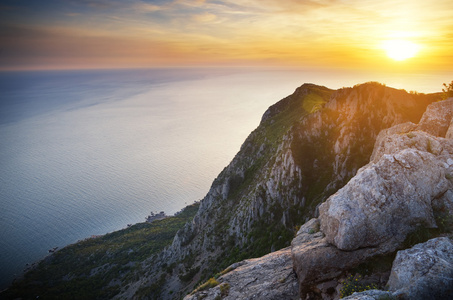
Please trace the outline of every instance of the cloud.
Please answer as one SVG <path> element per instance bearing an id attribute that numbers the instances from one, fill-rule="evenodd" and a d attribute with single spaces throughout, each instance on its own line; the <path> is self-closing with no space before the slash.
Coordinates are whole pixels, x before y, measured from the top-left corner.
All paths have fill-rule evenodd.
<path id="1" fill-rule="evenodd" d="M 148 12 L 152 12 L 159 11 L 164 9 L 166 9 L 162 6 L 146 3 L 139 3 L 135 5 L 135 8 L 140 11 Z"/>
<path id="2" fill-rule="evenodd" d="M 117 4 L 113 1 L 103 0 L 70 0 L 71 3 L 85 5 L 90 7 L 97 8 L 107 9 L 111 8 Z"/>
<path id="3" fill-rule="evenodd" d="M 199 14 L 192 16 L 192 19 L 197 22 L 204 23 L 209 23 L 214 21 L 218 18 L 217 17 L 216 15 L 211 13 L 206 12 L 202 14 Z"/>
<path id="4" fill-rule="evenodd" d="M 64 62 L 65 56 L 68 61 L 80 60 L 95 61 L 141 61 L 149 63 L 157 62 L 170 64 L 188 62 L 201 64 L 214 61 L 225 63 L 244 60 L 264 62 L 293 62 L 299 64 L 355 64 L 359 59 L 372 61 L 376 58 L 377 44 L 391 36 L 403 33 L 417 43 L 431 44 L 424 53 L 438 53 L 439 57 L 451 51 L 451 36 L 453 5 L 450 1 L 436 0 L 429 2 L 396 0 L 391 2 L 387 0 L 378 1 L 358 0 L 345 1 L 333 0 L 151 0 L 144 1 L 136 0 L 123 1 L 116 0 L 65 0 L 66 4 L 53 11 L 48 9 L 32 18 L 28 15 L 20 15 L 20 11 L 8 21 L 22 20 L 28 26 L 0 27 L 0 41 L 4 49 L 0 58 L 5 63 L 6 54 L 18 61 L 22 54 L 22 61 L 52 61 L 52 55 Z M 453 63 L 444 63 L 449 67 Z"/>

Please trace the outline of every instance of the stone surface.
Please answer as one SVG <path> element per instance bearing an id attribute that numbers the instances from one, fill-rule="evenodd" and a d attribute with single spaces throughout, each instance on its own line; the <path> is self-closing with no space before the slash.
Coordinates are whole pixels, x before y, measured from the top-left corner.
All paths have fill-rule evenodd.
<path id="1" fill-rule="evenodd" d="M 187 223 L 177 234 L 171 246 L 159 255 L 156 264 L 144 265 L 147 278 L 138 283 L 144 288 L 159 281 L 162 276 L 166 276 L 166 280 L 161 289 L 160 299 L 177 299 L 191 291 L 204 274 L 209 274 L 217 261 L 228 256 L 233 247 L 249 249 L 256 247 L 267 251 L 288 245 L 284 239 L 273 240 L 272 235 L 288 232 L 298 225 L 317 215 L 317 206 L 345 184 L 363 166 L 369 162 L 375 140 L 381 130 L 408 121 L 417 123 L 428 105 L 435 98 L 431 95 L 416 95 L 375 83 L 366 83 L 335 91 L 311 84 L 304 84 L 291 95 L 283 99 L 268 109 L 257 129 L 250 134 L 235 157 L 214 181 L 208 193 L 201 202 L 199 211 L 191 223 Z M 199 270 L 189 282 L 181 281 L 179 275 L 187 274 L 193 270 Z M 255 244 L 257 231 L 268 244 L 264 246 Z M 276 229 L 274 233 L 262 235 L 263 224 Z M 174 264 L 175 268 L 168 274 L 165 266 Z M 190 264 L 181 263 L 187 258 L 193 259 Z M 130 291 L 124 291 L 118 297 L 129 295 Z M 330 244 L 326 256 L 332 255 Z M 350 265 L 345 255 L 345 267 Z M 317 289 L 324 289 L 319 284 L 315 283 Z M 320 261 L 327 260 L 325 256 Z"/>
<path id="2" fill-rule="evenodd" d="M 441 196 L 441 197 L 434 199 L 432 203 L 433 207 L 434 210 L 439 214 L 441 214 L 453 216 L 453 190 L 448 190 L 448 191 Z"/>
<path id="3" fill-rule="evenodd" d="M 445 138 L 449 139 L 453 139 L 453 117 L 450 123 L 449 127 L 446 134 Z"/>
<path id="4" fill-rule="evenodd" d="M 319 207 L 319 218 L 311 220 L 302 226 L 292 243 L 292 255 L 300 286 L 301 299 L 336 299 L 337 294 L 321 289 L 322 285 L 327 282 L 332 283 L 354 267 L 377 255 L 391 253 L 400 248 L 407 235 L 421 226 L 437 228 L 434 216 L 434 210 L 449 214 L 452 210 L 453 198 L 453 140 L 434 136 L 418 129 L 429 128 L 434 123 L 442 120 L 449 124 L 451 117 L 448 109 L 438 109 L 445 106 L 441 103 L 431 109 L 422 126 L 411 123 L 404 123 L 382 131 L 379 135 L 369 164 L 359 169 L 356 175 L 348 183 Z M 351 299 L 377 299 L 382 296 L 390 296 L 388 292 L 376 291 L 370 291 L 353 295 Z M 447 114 L 447 116 L 435 116 L 434 112 Z"/>
<path id="5" fill-rule="evenodd" d="M 397 249 L 408 233 L 414 231 L 417 226 L 436 227 L 432 205 L 450 210 L 453 170 L 453 139 L 442 138 L 450 127 L 453 114 L 453 99 L 430 104 L 418 125 L 408 122 L 381 131 L 376 140 L 375 146 L 368 165 L 362 167 L 346 186 L 339 190 L 319 207 L 321 230 L 326 236 L 328 242 L 343 250 L 353 250 L 366 247 L 379 247 L 385 252 L 391 252 Z"/>
<path id="6" fill-rule="evenodd" d="M 384 291 L 380 290 L 369 290 L 367 291 L 361 292 L 357 293 L 357 292 L 347 297 L 343 298 L 345 300 L 379 300 L 392 299 L 393 296 L 391 292 Z"/>
<path id="7" fill-rule="evenodd" d="M 402 150 L 410 148 L 412 149 L 416 149 L 423 152 L 428 152 L 436 156 L 446 156 L 453 157 L 453 139 L 448 139 L 435 137 L 425 132 L 419 131 L 414 131 L 398 133 L 392 133 L 393 126 L 391 129 L 381 132 L 378 137 L 371 157 L 369 162 L 376 163 L 381 159 L 383 155 L 390 154 L 395 154 Z"/>
<path id="8" fill-rule="evenodd" d="M 435 102 L 429 105 L 427 109 L 419 123 L 417 129 L 428 133 L 434 136 L 445 137 L 451 123 L 453 112 L 453 97 L 448 99 L 440 102 Z"/>
<path id="9" fill-rule="evenodd" d="M 317 219 L 312 219 L 301 227 L 297 235 L 292 242 L 291 251 L 294 267 L 299 283 L 299 289 L 302 300 L 308 295 L 310 297 L 321 297 L 321 294 L 329 294 L 328 289 L 323 290 L 319 283 L 325 282 L 337 277 L 347 270 L 359 264 L 371 256 L 378 254 L 378 249 L 362 249 L 355 251 L 343 251 L 328 243 L 322 232 L 315 232 L 319 227 Z M 334 298 L 336 292 L 332 291 L 330 296 Z"/>
<path id="10" fill-rule="evenodd" d="M 451 186 L 451 182 L 445 177 L 445 170 L 440 160 L 430 153 L 412 149 L 406 149 L 392 155 L 385 154 L 377 163 L 372 163 L 361 169 L 355 177 L 345 186 L 319 207 L 320 214 L 321 230 L 326 236 L 328 242 L 343 250 L 353 250 L 365 247 L 379 247 L 388 253 L 397 249 L 406 236 L 420 225 L 431 227 L 436 227 L 431 202 L 435 198 L 446 192 Z"/>
<path id="11" fill-rule="evenodd" d="M 389 288 L 398 299 L 412 299 L 416 300 L 420 299 L 453 299 L 453 242 L 447 237 L 434 238 L 422 244 L 418 244 L 411 248 L 398 252 L 393 264 L 391 273 L 388 284 Z"/>
<path id="12" fill-rule="evenodd" d="M 260 258 L 247 260 L 240 263 L 237 267 L 233 265 L 234 269 L 219 277 L 218 279 L 219 285 L 208 290 L 195 293 L 184 298 L 186 300 L 194 300 L 199 299 L 212 300 L 219 296 L 223 299 L 271 299 L 299 299 L 297 280 L 293 271 L 293 266 L 291 258 L 291 251 L 288 247 L 279 251 L 274 252 Z M 221 296 L 221 289 L 228 289 L 228 292 Z"/>

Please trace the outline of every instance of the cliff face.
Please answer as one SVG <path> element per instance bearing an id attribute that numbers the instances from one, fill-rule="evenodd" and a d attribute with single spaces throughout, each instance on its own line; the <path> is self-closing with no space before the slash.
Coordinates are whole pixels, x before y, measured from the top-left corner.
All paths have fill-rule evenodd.
<path id="1" fill-rule="evenodd" d="M 25 276 L 28 280 L 16 283 L 4 296 L 11 298 L 32 298 L 45 294 L 60 298 L 76 289 L 88 298 L 111 299 L 180 299 L 191 292 L 198 283 L 217 275 L 187 299 L 240 299 L 261 298 L 265 299 L 338 298 L 352 284 L 341 284 L 350 275 L 364 273 L 364 284 L 382 287 L 388 283 L 392 292 L 376 291 L 354 296 L 358 299 L 399 296 L 408 298 L 423 294 L 422 287 L 436 287 L 440 296 L 453 294 L 441 285 L 453 286 L 451 264 L 451 241 L 442 237 L 413 248 L 414 244 L 453 229 L 453 144 L 453 100 L 431 103 L 439 98 L 438 94 L 425 95 L 411 94 L 375 83 L 367 83 L 335 91 L 311 84 L 304 84 L 291 95 L 273 105 L 264 113 L 260 125 L 248 137 L 235 157 L 214 181 L 207 195 L 199 204 L 186 208 L 180 215 L 148 224 L 140 224 L 97 240 L 85 241 L 58 251 Z M 436 281 L 437 270 L 447 270 L 442 282 Z M 412 253 L 416 253 L 423 263 L 409 261 Z M 422 274 L 427 276 L 415 277 L 409 273 Z M 415 263 L 420 269 L 411 269 Z"/>
<path id="2" fill-rule="evenodd" d="M 192 222 L 187 224 L 177 234 L 171 246 L 158 257 L 152 267 L 146 266 L 149 275 L 132 285 L 120 295 L 130 296 L 141 286 L 147 286 L 161 278 L 162 288 L 158 291 L 159 297 L 170 299 L 190 292 L 199 280 L 203 280 L 234 262 L 251 257 L 257 257 L 289 245 L 297 227 L 318 214 L 318 206 L 345 184 L 370 158 L 376 138 L 381 130 L 403 122 L 418 122 L 434 96 L 409 94 L 402 90 L 392 89 L 376 83 L 367 83 L 350 88 L 346 88 L 335 91 L 311 84 L 304 84 L 291 95 L 272 106 L 265 113 L 258 128 L 250 134 L 233 160 L 214 181 L 209 192 L 201 202 L 199 210 Z M 171 272 L 162 272 L 162 262 L 173 267 Z M 180 295 L 173 291 L 181 291 Z"/>
<path id="3" fill-rule="evenodd" d="M 382 255 L 394 257 L 407 238 L 420 223 L 431 228 L 440 225 L 434 211 L 453 212 L 453 193 L 450 189 L 453 160 L 448 140 L 453 137 L 451 105 L 447 102 L 428 107 L 439 95 L 411 94 L 375 83 L 367 83 L 334 91 L 322 86 L 304 84 L 291 95 L 276 103 L 265 112 L 259 125 L 248 137 L 235 157 L 214 181 L 192 221 L 185 223 L 178 216 L 128 229 L 105 237 L 105 241 L 86 242 L 63 249 L 39 265 L 42 273 L 28 274 L 31 281 L 15 285 L 12 299 L 23 297 L 23 288 L 39 286 L 39 295 L 52 290 L 58 298 L 60 289 L 70 293 L 67 287 L 92 286 L 91 298 L 142 299 L 180 299 L 192 291 L 196 285 L 217 273 L 220 285 L 189 297 L 244 299 L 255 297 L 266 299 L 298 299 L 300 295 L 329 298 L 338 297 L 341 279 L 353 268 L 365 261 L 375 260 Z M 386 270 L 374 273 L 373 281 L 384 285 L 389 278 L 390 266 Z M 405 280 L 395 271 L 395 289 Z M 186 220 L 191 220 L 196 206 L 192 206 Z M 395 227 L 381 226 L 379 222 L 392 223 Z M 172 240 L 175 230 L 175 221 L 180 229 Z M 401 270 L 405 270 L 405 259 L 401 259 Z M 432 171 L 429 175 L 424 173 L 427 168 Z M 385 194 L 390 190 L 396 191 L 391 195 Z M 45 273 L 47 269 L 59 271 Z M 144 229 L 149 235 L 140 234 Z"/>
<path id="4" fill-rule="evenodd" d="M 374 290 L 355 294 L 344 299 L 450 299 L 453 295 L 453 223 L 451 219 L 453 215 L 453 141 L 449 133 L 452 129 L 453 99 L 431 104 L 419 124 L 403 123 L 382 131 L 378 136 L 370 162 L 359 170 L 351 180 L 320 206 L 318 218 L 312 219 L 301 227 L 292 242 L 292 246 L 257 259 L 237 263 L 226 270 L 226 274 L 218 278 L 218 287 L 196 292 L 186 297 L 187 300 L 204 299 L 249 299 L 253 298 L 278 299 L 335 299 L 361 289 L 380 288 L 388 287 L 389 291 Z M 299 289 L 299 296 L 294 293 L 295 284 Z M 347 275 L 353 276 L 347 284 Z M 295 273 L 289 272 L 291 265 Z"/>

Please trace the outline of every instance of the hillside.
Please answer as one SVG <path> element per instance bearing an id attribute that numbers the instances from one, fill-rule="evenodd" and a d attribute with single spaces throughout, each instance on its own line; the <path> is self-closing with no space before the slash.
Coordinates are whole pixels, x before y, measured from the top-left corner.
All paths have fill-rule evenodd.
<path id="1" fill-rule="evenodd" d="M 451 299 L 453 294 L 453 99 L 431 104 L 418 125 L 410 122 L 399 124 L 384 130 L 378 136 L 370 162 L 359 170 L 353 178 L 319 207 L 319 217 L 310 220 L 302 226 L 289 247 L 262 257 L 235 263 L 187 296 L 184 300 L 211 299 L 336 299 L 340 298 L 369 300 L 376 299 Z"/>
<path id="2" fill-rule="evenodd" d="M 311 84 L 304 84 L 291 95 L 271 106 L 264 114 L 259 126 L 250 134 L 233 160 L 216 178 L 206 196 L 201 202 L 192 221 L 179 223 L 179 230 L 165 249 L 152 252 L 137 259 L 134 268 L 120 270 L 123 276 L 106 277 L 92 289 L 99 291 L 92 298 L 105 299 L 109 298 L 160 299 L 179 299 L 189 293 L 200 283 L 220 272 L 232 264 L 249 258 L 262 256 L 290 245 L 296 233 L 307 233 L 326 223 L 305 223 L 315 217 L 326 218 L 324 202 L 332 195 L 340 191 L 361 168 L 377 155 L 373 151 L 376 140 L 381 131 L 396 125 L 409 122 L 418 124 L 429 103 L 439 99 L 439 94 L 424 95 L 393 89 L 377 83 L 365 83 L 354 87 L 335 90 Z M 26 290 L 31 286 L 44 286 L 47 291 L 54 290 L 62 284 L 76 284 L 77 280 L 83 280 L 83 286 L 91 286 L 96 278 L 105 273 L 100 266 L 109 265 L 108 259 L 101 264 L 93 258 L 92 264 L 84 266 L 84 272 L 78 273 L 78 269 L 51 274 L 44 282 L 25 281 L 16 283 L 8 293 L 13 298 L 21 295 L 21 290 Z M 283 265 L 291 263 L 287 249 L 269 255 L 281 257 Z M 83 249 L 89 258 L 93 255 L 93 251 L 85 245 Z M 41 263 L 40 268 L 45 270 L 49 265 L 51 259 Z M 299 289 L 307 284 L 300 281 L 291 286 Z M 141 239 L 144 247 L 149 243 L 148 238 Z M 328 243 L 335 243 L 335 237 L 329 237 Z M 380 254 L 393 254 L 394 249 Z M 66 248 L 56 254 L 69 252 Z M 116 235 L 127 237 L 125 232 Z M 301 288 L 300 293 L 309 293 Z M 293 269 L 283 268 L 289 272 Z"/>

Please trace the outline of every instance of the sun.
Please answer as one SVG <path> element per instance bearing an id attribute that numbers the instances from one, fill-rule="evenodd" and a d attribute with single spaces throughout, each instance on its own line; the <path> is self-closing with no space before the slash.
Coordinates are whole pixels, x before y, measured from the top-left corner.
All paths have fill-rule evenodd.
<path id="1" fill-rule="evenodd" d="M 387 54 L 387 56 L 397 61 L 402 61 L 411 58 L 415 56 L 419 50 L 420 46 L 410 41 L 404 40 L 388 40 L 383 43 L 383 47 Z"/>

